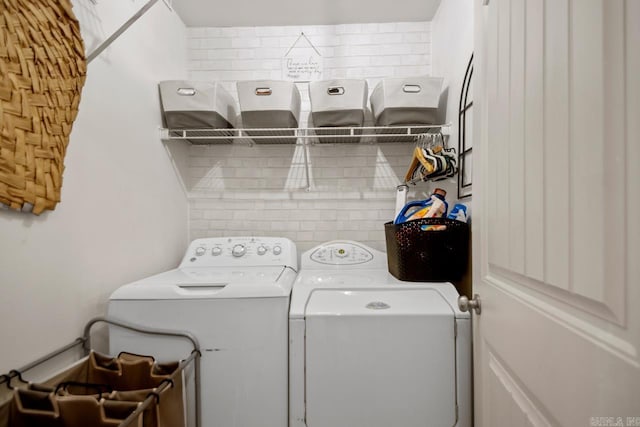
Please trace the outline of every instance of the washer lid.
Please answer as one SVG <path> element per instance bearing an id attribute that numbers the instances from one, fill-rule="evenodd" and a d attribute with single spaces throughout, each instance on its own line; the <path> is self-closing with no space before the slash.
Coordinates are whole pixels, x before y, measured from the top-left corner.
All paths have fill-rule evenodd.
<path id="1" fill-rule="evenodd" d="M 433 289 L 404 289 L 400 290 L 386 289 L 348 289 L 344 290 L 326 289 L 319 289 L 312 292 L 305 310 L 305 316 L 401 316 L 405 315 L 454 316 L 454 311 L 440 293 Z"/>
<path id="2" fill-rule="evenodd" d="M 289 296 L 295 273 L 292 269 L 280 266 L 276 267 L 213 268 L 186 268 L 176 269 L 153 276 L 122 286 L 111 295 L 111 300 L 136 300 L 238 298 L 283 297 Z"/>

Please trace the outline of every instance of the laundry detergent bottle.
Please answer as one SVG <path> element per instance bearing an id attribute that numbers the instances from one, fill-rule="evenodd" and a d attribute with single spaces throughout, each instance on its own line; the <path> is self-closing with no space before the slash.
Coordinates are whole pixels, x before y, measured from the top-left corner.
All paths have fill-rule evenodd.
<path id="1" fill-rule="evenodd" d="M 407 203 L 394 220 L 394 224 L 399 224 L 407 221 L 424 218 L 437 217 L 441 217 L 446 216 L 448 209 L 448 204 L 445 199 L 446 191 L 440 188 L 436 188 L 429 199 L 424 200 L 414 201 Z"/>

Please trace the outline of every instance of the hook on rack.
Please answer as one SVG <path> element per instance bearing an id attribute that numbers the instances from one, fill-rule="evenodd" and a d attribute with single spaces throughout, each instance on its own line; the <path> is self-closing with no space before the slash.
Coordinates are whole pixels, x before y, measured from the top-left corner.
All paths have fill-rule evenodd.
<path id="1" fill-rule="evenodd" d="M 11 389 L 12 391 L 15 387 L 11 384 L 12 379 L 17 377 L 19 381 L 25 384 L 29 383 L 23 379 L 22 374 L 21 372 L 15 369 L 13 369 L 7 374 L 0 375 L 0 384 L 6 384 L 7 388 Z"/>
<path id="2" fill-rule="evenodd" d="M 9 380 L 10 383 L 11 379 L 12 378 L 18 378 L 19 381 L 25 384 L 28 383 L 28 382 L 23 379 L 21 371 L 15 369 L 11 369 L 13 370 L 9 371 L 9 376 L 11 377 Z"/>
<path id="3" fill-rule="evenodd" d="M 0 385 L 3 384 L 7 384 L 7 386 L 10 390 L 12 388 L 10 384 L 11 377 L 7 374 L 3 374 L 1 375 L 0 376 Z"/>

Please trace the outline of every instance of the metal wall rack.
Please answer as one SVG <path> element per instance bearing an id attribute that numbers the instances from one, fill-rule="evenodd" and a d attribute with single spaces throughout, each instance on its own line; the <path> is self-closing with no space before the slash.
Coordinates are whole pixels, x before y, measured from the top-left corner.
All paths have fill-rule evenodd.
<path id="1" fill-rule="evenodd" d="M 255 145 L 282 144 L 296 145 L 302 147 L 317 145 L 340 144 L 417 143 L 421 135 L 430 134 L 447 134 L 451 124 L 439 124 L 437 125 L 406 126 L 364 127 L 333 127 L 311 128 L 284 128 L 250 129 L 235 128 L 225 129 L 160 129 L 162 140 L 169 141 L 183 140 L 193 144 L 202 145 L 241 144 Z M 309 153 L 304 148 L 304 167 L 306 179 L 306 192 L 311 190 Z"/>
<path id="2" fill-rule="evenodd" d="M 433 125 L 368 127 L 338 127 L 245 129 L 241 128 L 219 129 L 210 128 L 206 129 L 160 129 L 161 139 L 165 141 L 186 141 L 195 145 L 215 145 L 234 144 L 261 145 L 286 144 L 304 148 L 303 153 L 306 182 L 306 192 L 311 190 L 309 153 L 306 147 L 336 144 L 367 144 L 418 143 L 422 135 L 429 134 L 438 134 L 447 136 L 451 123 Z"/>
<path id="3" fill-rule="evenodd" d="M 473 74 L 473 53 L 468 63 L 459 100 L 458 153 L 459 172 L 458 177 L 458 199 L 464 199 L 472 196 L 472 180 L 465 181 L 467 166 L 471 161 L 473 145 L 468 143 L 472 140 L 471 130 L 467 126 L 467 115 L 470 114 L 473 106 L 473 93 L 469 98 L 469 91 Z"/>
<path id="4" fill-rule="evenodd" d="M 206 128 L 198 129 L 161 129 L 161 139 L 169 141 L 174 140 L 185 140 L 195 144 L 221 144 L 238 142 L 250 144 L 293 144 L 299 141 L 303 144 L 346 143 L 382 143 L 405 142 L 415 143 L 421 134 L 442 132 L 442 128 L 449 128 L 451 124 L 439 124 L 437 125 L 403 126 L 365 127 L 332 127 L 310 128 L 274 128 L 252 129 L 235 128 L 223 129 Z"/>
<path id="5" fill-rule="evenodd" d="M 192 350 L 189 356 L 180 362 L 177 372 L 182 372 L 189 364 L 194 363 L 195 407 L 195 427 L 201 427 L 201 422 L 200 418 L 201 398 L 200 369 L 200 362 L 201 352 L 199 343 L 196 337 L 189 332 L 149 328 L 107 317 L 97 317 L 90 320 L 85 326 L 83 336 L 20 368 L 11 370 L 8 374 L 0 375 L 0 385 L 6 384 L 10 386 L 13 378 L 22 379 L 22 374 L 39 366 L 73 349 L 80 347 L 84 350 L 85 355 L 88 355 L 91 349 L 91 328 L 98 323 L 104 323 L 142 334 L 182 338 L 191 342 Z M 146 408 L 156 400 L 156 395 L 150 395 L 118 426 L 123 427 L 130 426 Z M 162 393 L 166 388 L 171 386 L 169 382 L 164 382 L 158 387 L 157 394 Z"/>

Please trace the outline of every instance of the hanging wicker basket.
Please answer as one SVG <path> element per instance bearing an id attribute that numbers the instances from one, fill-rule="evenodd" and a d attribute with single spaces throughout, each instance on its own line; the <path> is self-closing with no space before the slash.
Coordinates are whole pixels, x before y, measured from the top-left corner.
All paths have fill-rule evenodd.
<path id="1" fill-rule="evenodd" d="M 0 0 L 0 203 L 18 210 L 24 210 L 39 214 L 46 210 L 53 210 L 60 200 L 65 155 L 73 122 L 77 115 L 81 92 L 85 80 L 86 66 L 84 47 L 78 22 L 73 12 L 70 0 Z"/>

